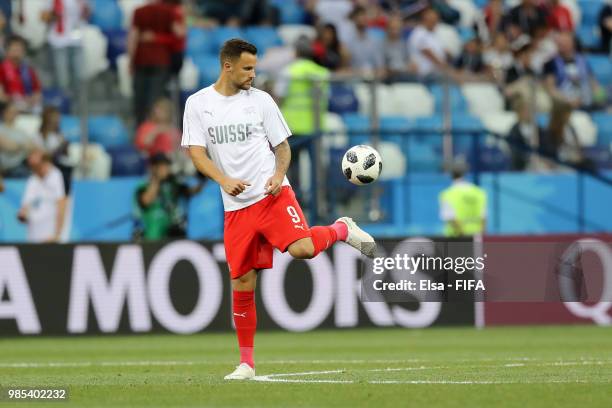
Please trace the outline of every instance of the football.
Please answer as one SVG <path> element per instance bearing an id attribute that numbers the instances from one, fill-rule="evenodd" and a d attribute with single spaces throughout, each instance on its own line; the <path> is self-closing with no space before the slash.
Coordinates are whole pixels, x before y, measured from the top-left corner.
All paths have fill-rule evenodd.
<path id="1" fill-rule="evenodd" d="M 370 146 L 364 145 L 357 145 L 349 149 L 344 155 L 342 161 L 342 171 L 346 178 L 352 183 L 356 185 L 361 185 L 370 184 L 377 180 L 382 170 L 382 162 L 380 154 L 376 150 Z"/>

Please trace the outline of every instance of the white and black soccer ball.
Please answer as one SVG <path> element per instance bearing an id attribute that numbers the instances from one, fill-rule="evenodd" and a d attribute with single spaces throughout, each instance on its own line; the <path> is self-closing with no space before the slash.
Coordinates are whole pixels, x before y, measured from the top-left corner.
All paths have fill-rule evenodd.
<path id="1" fill-rule="evenodd" d="M 342 162 L 342 171 L 346 178 L 352 183 L 356 185 L 363 185 L 372 183 L 378 179 L 382 169 L 382 162 L 380 154 L 376 150 L 370 146 L 364 145 L 358 145 L 349 149 L 344 155 Z"/>

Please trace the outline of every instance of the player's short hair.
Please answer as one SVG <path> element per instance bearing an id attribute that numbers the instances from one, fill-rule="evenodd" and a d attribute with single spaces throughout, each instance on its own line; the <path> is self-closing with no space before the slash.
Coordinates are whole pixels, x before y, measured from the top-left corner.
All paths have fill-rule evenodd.
<path id="1" fill-rule="evenodd" d="M 252 44 L 248 42 L 238 38 L 234 38 L 225 42 L 222 47 L 219 54 L 221 66 L 226 60 L 233 61 L 239 58 L 243 52 L 246 52 L 255 55 L 257 54 L 257 48 Z"/>

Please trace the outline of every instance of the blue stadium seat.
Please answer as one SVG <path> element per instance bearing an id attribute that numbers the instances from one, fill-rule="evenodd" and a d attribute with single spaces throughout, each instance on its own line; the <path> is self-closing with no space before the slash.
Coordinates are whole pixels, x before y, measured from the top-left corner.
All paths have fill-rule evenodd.
<path id="1" fill-rule="evenodd" d="M 612 152 L 609 147 L 597 146 L 593 146 L 591 147 L 583 148 L 583 153 L 586 159 L 590 160 L 594 164 L 597 169 L 604 170 L 608 170 L 612 169 Z"/>
<path id="2" fill-rule="evenodd" d="M 112 68 L 116 70 L 116 61 L 119 56 L 127 52 L 127 31 L 123 29 L 116 30 L 104 31 L 104 34 L 108 40 L 107 57 L 109 61 Z"/>
<path id="3" fill-rule="evenodd" d="M 464 132 L 474 131 L 474 134 L 453 134 L 453 145 L 455 152 L 461 152 L 468 151 L 473 148 L 473 138 L 476 137 L 480 138 L 484 134 L 485 129 L 480 119 L 473 115 L 465 113 L 467 114 L 457 114 L 452 116 L 452 126 L 453 130 L 466 131 Z"/>
<path id="4" fill-rule="evenodd" d="M 597 112 L 592 114 L 591 118 L 596 125 L 598 130 L 597 145 L 609 148 L 612 146 L 612 114 L 600 112 Z"/>
<path id="5" fill-rule="evenodd" d="M 51 88 L 47 88 L 42 90 L 43 102 L 44 105 L 50 105 L 55 107 L 59 109 L 62 114 L 69 114 L 71 111 L 71 101 L 69 97 L 63 93 L 60 89 Z"/>
<path id="6" fill-rule="evenodd" d="M 116 1 L 102 0 L 96 0 L 92 2 L 92 7 L 91 22 L 102 30 L 107 31 L 118 30 L 122 28 L 123 17 L 123 13 Z"/>
<path id="7" fill-rule="evenodd" d="M 453 114 L 467 112 L 467 103 L 460 88 L 457 86 L 449 86 L 450 102 L 450 107 Z M 444 91 L 441 85 L 434 84 L 429 87 L 430 92 L 434 98 L 435 104 L 435 113 L 442 113 L 444 107 L 443 103 L 444 99 Z"/>
<path id="8" fill-rule="evenodd" d="M 409 145 L 407 157 L 407 165 L 408 171 L 427 172 L 437 172 L 441 170 L 442 166 L 442 157 L 440 149 L 430 143 L 417 140 L 412 140 Z"/>
<path id="9" fill-rule="evenodd" d="M 279 9 L 280 15 L 281 24 L 303 24 L 305 19 L 305 12 L 301 5 L 295 0 L 281 0 L 279 1 L 274 1 L 273 4 Z"/>
<path id="10" fill-rule="evenodd" d="M 590 27 L 598 25 L 599 14 L 605 3 L 606 2 L 594 0 L 578 0 L 578 4 L 580 8 L 581 12 L 581 25 L 586 27 Z"/>
<path id="11" fill-rule="evenodd" d="M 612 85 L 612 63 L 610 57 L 606 55 L 587 55 L 586 58 L 590 67 L 598 81 L 603 85 Z"/>
<path id="12" fill-rule="evenodd" d="M 258 50 L 259 55 L 263 55 L 268 48 L 282 45 L 282 41 L 275 28 L 271 27 L 267 27 L 251 26 L 253 27 L 248 27 L 244 30 L 244 34 L 247 40 L 256 46 Z"/>
<path id="13" fill-rule="evenodd" d="M 359 103 L 356 95 L 353 89 L 349 85 L 334 83 L 332 83 L 330 87 L 330 93 L 328 107 L 328 111 L 342 115 L 358 111 Z"/>
<path id="14" fill-rule="evenodd" d="M 402 134 L 414 128 L 414 121 L 404 116 L 384 116 L 380 118 L 380 128 L 383 132 L 381 136 L 382 140 L 394 142 L 403 148 L 409 135 Z M 393 133 L 385 134 L 384 131 L 393 132 L 397 131 L 399 133 Z"/>
<path id="15" fill-rule="evenodd" d="M 133 146 L 129 144 L 123 145 L 110 146 L 106 148 L 107 153 L 111 156 L 112 161 L 111 168 L 111 174 L 113 177 L 118 176 L 137 176 L 144 175 L 146 171 L 146 161 L 142 154 Z"/>
<path id="16" fill-rule="evenodd" d="M 501 150 L 495 146 L 485 146 L 481 145 L 477 162 L 475 155 L 471 151 L 468 155 L 468 161 L 470 169 L 479 169 L 479 171 L 508 171 L 511 167 L 511 159 Z"/>
<path id="17" fill-rule="evenodd" d="M 423 143 L 431 146 L 437 149 L 441 149 L 442 143 L 442 136 L 438 133 L 442 130 L 443 122 L 442 115 L 434 115 L 432 116 L 415 118 L 415 128 L 419 130 L 418 136 L 411 138 L 411 144 L 413 139 L 414 140 L 419 143 Z"/>
<path id="18" fill-rule="evenodd" d="M 197 67 L 200 74 L 200 87 L 205 87 L 215 82 L 220 72 L 220 65 L 218 57 L 216 54 L 208 54 L 204 55 L 199 55 L 194 57 L 193 60 L 194 63 Z"/>
<path id="19" fill-rule="evenodd" d="M 98 143 L 107 148 L 115 146 L 130 144 L 130 140 L 128 132 L 120 118 L 116 116 L 110 116 L 103 115 L 99 116 L 93 116 L 89 118 L 88 126 L 89 132 L 89 139 L 93 142 Z"/>
<path id="20" fill-rule="evenodd" d="M 76 116 L 70 115 L 62 115 L 60 122 L 60 129 L 63 135 L 68 142 L 75 143 L 73 142 L 79 143 L 81 137 L 80 118 Z"/>
<path id="21" fill-rule="evenodd" d="M 235 38 L 243 38 L 243 32 L 238 28 L 232 27 L 222 26 L 217 28 L 212 31 L 214 48 L 216 52 L 221 48 L 224 42 L 230 39 Z"/>
<path id="22" fill-rule="evenodd" d="M 195 27 L 190 27 L 187 34 L 186 51 L 186 55 L 193 57 L 200 55 L 213 54 L 219 52 L 214 38 L 213 31 Z"/>
<path id="23" fill-rule="evenodd" d="M 370 130 L 370 120 L 367 116 L 357 113 L 349 113 L 341 116 L 346 126 L 348 132 L 356 132 L 349 135 L 349 145 L 363 144 L 367 144 L 370 138 L 369 134 Z"/>
<path id="24" fill-rule="evenodd" d="M 587 49 L 597 49 L 600 47 L 601 41 L 599 30 L 596 26 L 589 26 L 581 25 L 577 30 L 576 34 L 582 46 Z"/>

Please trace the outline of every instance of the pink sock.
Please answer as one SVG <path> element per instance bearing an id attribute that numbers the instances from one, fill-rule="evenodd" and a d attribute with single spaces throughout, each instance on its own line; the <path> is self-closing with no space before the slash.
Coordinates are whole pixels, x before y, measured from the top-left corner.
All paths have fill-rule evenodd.
<path id="1" fill-rule="evenodd" d="M 254 353 L 254 347 L 240 347 L 240 362 L 243 363 L 247 363 L 251 368 L 255 368 L 253 355 Z"/>
<path id="2" fill-rule="evenodd" d="M 348 234 L 348 229 L 347 225 L 343 222 L 336 222 L 333 224 L 329 226 L 336 231 L 337 236 L 338 240 L 345 241 L 346 241 Z"/>

